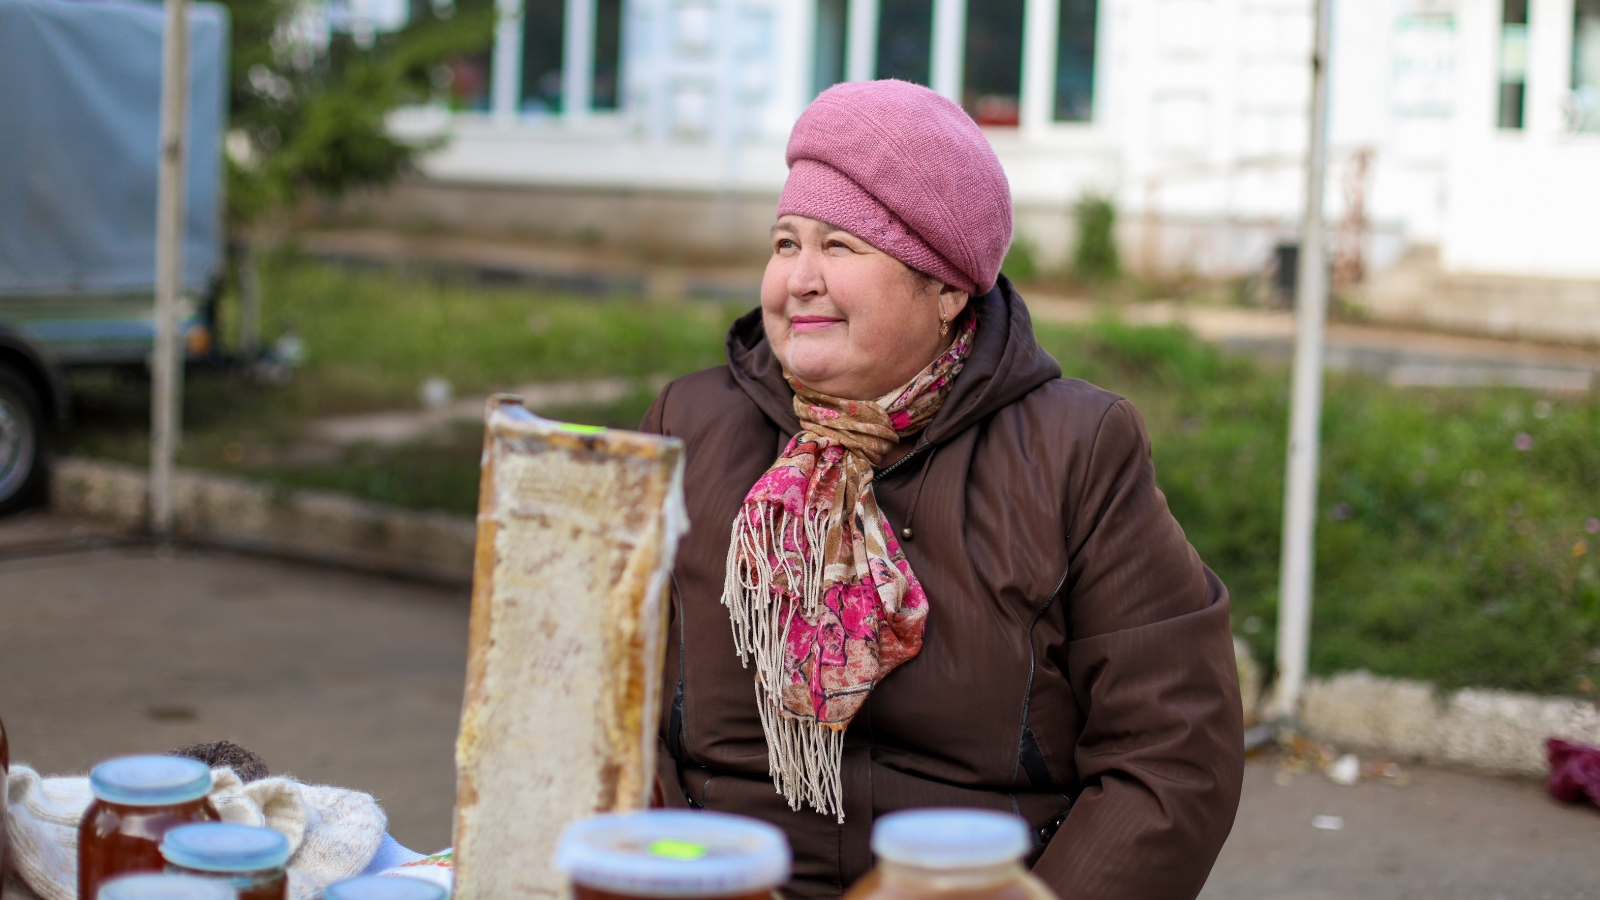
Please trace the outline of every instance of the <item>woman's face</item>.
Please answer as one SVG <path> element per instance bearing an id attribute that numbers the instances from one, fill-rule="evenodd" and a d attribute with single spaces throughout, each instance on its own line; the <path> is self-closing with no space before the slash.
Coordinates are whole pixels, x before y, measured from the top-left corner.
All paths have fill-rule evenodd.
<path id="1" fill-rule="evenodd" d="M 968 294 L 925 278 L 853 234 L 825 222 L 796 215 L 784 215 L 772 229 L 772 254 L 761 286 L 765 332 L 776 356 L 800 382 L 822 393 L 847 399 L 876 399 L 910 381 L 946 348 L 954 335 L 940 336 L 940 321 L 952 321 L 966 306 Z"/>

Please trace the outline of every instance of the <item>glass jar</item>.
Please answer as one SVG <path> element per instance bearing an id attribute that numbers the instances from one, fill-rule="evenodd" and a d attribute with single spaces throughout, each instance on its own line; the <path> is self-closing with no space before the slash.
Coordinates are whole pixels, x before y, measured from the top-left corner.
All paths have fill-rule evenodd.
<path id="1" fill-rule="evenodd" d="M 555 864 L 572 881 L 575 900 L 631 900 L 636 897 L 662 900 L 773 900 L 774 890 L 789 879 L 791 859 L 787 838 L 777 827 L 752 819 L 717 812 L 649 810 L 598 816 L 568 825 L 558 845 Z"/>
<path id="2" fill-rule="evenodd" d="M 142 873 L 112 878 L 102 885 L 97 900 L 238 900 L 232 888 L 224 882 L 187 876 L 149 873 Z"/>
<path id="3" fill-rule="evenodd" d="M 441 886 L 433 882 L 420 879 L 395 876 L 362 876 L 335 882 L 323 892 L 323 900 L 447 900 L 449 893 Z"/>
<path id="4" fill-rule="evenodd" d="M 846 895 L 844 900 L 1057 900 L 1053 891 L 1023 867 L 1022 858 L 1031 848 L 1030 832 L 1023 820 L 1013 815 L 989 811 L 958 809 L 921 809 L 885 815 L 874 824 L 871 847 L 879 860 L 877 867 L 855 884 Z"/>
<path id="5" fill-rule="evenodd" d="M 100 885 L 116 876 L 141 872 L 161 873 L 166 867 L 159 848 L 165 833 L 178 825 L 219 820 L 219 815 L 206 797 L 211 785 L 211 770 L 203 763 L 192 759 L 164 756 L 134 756 L 103 762 L 92 770 L 89 781 L 94 799 L 84 813 L 79 830 L 79 900 L 95 900 Z"/>
<path id="6" fill-rule="evenodd" d="M 169 873 L 207 877 L 228 882 L 237 892 L 239 900 L 288 900 L 286 864 L 292 852 L 287 836 L 271 828 L 212 822 L 179 826 L 167 832 L 159 847 Z"/>

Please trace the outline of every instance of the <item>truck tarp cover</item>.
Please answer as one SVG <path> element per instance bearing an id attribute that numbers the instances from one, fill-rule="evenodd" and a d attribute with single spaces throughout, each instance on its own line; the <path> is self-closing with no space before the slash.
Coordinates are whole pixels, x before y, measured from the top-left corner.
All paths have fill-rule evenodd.
<path id="1" fill-rule="evenodd" d="M 0 294 L 151 292 L 154 288 L 163 11 L 161 4 L 111 0 L 0 0 Z M 225 7 L 210 3 L 191 6 L 190 95 L 184 289 L 199 292 L 222 267 L 221 144 L 226 118 L 228 23 Z"/>

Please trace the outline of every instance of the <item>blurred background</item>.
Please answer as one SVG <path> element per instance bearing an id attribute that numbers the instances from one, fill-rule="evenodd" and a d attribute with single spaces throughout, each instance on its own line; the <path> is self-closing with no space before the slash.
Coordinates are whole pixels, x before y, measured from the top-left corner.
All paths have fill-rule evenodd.
<path id="1" fill-rule="evenodd" d="M 1067 371 L 1130 397 L 1147 417 L 1159 484 L 1195 546 L 1231 589 L 1243 677 L 1258 690 L 1272 678 L 1294 292 L 1309 124 L 1312 3 L 1297 0 L 232 0 L 197 4 L 181 468 L 247 480 L 280 496 L 307 489 L 464 520 L 475 511 L 483 396 L 519 389 L 543 415 L 584 423 L 633 428 L 667 379 L 722 362 L 725 327 L 755 303 L 789 127 L 814 95 L 839 81 L 894 77 L 924 83 L 962 105 L 984 129 L 1011 178 L 1017 235 L 1004 269 L 1030 303 L 1040 341 Z M 1333 290 L 1310 667 L 1323 680 L 1347 673 L 1541 696 L 1593 711 L 1600 668 L 1600 98 L 1600 0 L 1338 0 L 1333 7 L 1328 218 Z M 0 594 L 38 613 L 124 584 L 172 581 L 174 604 L 289 578 L 195 543 L 196 573 L 180 577 L 128 527 L 105 525 L 50 491 L 47 464 L 149 463 L 150 280 L 141 272 L 96 280 L 93 253 L 54 263 L 33 247 L 95 230 L 40 225 L 120 209 L 134 258 L 153 259 L 155 92 L 77 44 L 52 38 L 51 9 L 98 7 L 149 17 L 145 82 L 159 74 L 159 7 L 97 0 L 0 0 L 0 153 L 35 162 L 1 168 L 0 322 L 0 509 L 14 512 L 0 556 Z M 130 175 L 100 197 L 67 194 L 93 166 L 40 178 L 120 84 L 149 136 L 149 190 Z M 204 699 L 126 703 L 138 725 L 96 737 L 50 738 L 48 703 L 12 731 L 61 768 L 84 767 L 134 734 L 215 739 L 214 720 L 249 737 L 248 717 L 212 717 Z M 411 591 L 393 654 L 408 654 L 464 616 L 460 589 L 376 583 L 326 589 L 325 615 L 382 623 L 385 615 L 339 598 Z M 448 734 L 415 744 L 432 793 L 415 802 L 413 841 L 443 843 L 449 790 Z M 97 627 L 91 611 L 39 648 L 1 605 L 0 656 L 38 667 Z M 459 675 L 455 652 L 430 655 L 427 726 L 448 729 Z M 413 784 L 403 758 L 372 767 L 353 749 L 323 777 Z M 58 131 L 10 127 L 41 115 L 32 95 L 78 111 Z M 1592 818 L 1543 824 L 1534 806 L 1526 828 L 1594 839 Z M 1323 751 L 1296 745 L 1280 772 L 1321 771 Z M 1235 858 L 1223 883 L 1242 897 L 1260 857 Z M 308 772 L 320 765 L 275 732 L 259 737 Z M 1362 844 L 1327 865 L 1338 871 L 1387 851 Z M 17 709 L 18 670 L 3 674 L 2 713 Z M 154 642 L 133 669 L 175 665 Z M 1467 857 L 1413 878 L 1474 870 Z M 1520 782 L 1504 803 L 1542 803 Z M 1462 780 L 1457 796 L 1502 789 Z M 1381 816 L 1431 815 L 1401 802 Z M 175 675 L 150 696 L 186 690 Z M 1483 897 L 1505 887 L 1484 869 Z M 355 713 L 329 706 L 330 728 Z"/>

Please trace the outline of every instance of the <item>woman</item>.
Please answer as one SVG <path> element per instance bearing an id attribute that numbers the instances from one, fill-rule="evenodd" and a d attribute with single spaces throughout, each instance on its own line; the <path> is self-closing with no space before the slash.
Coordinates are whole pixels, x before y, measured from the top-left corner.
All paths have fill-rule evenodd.
<path id="1" fill-rule="evenodd" d="M 668 384 L 648 414 L 643 429 L 684 439 L 691 532 L 678 552 L 666 678 L 661 780 L 669 802 L 760 817 L 786 829 L 796 856 L 791 898 L 836 897 L 872 866 L 868 840 L 874 816 L 913 806 L 962 806 L 1014 811 L 1031 823 L 1039 840 L 1033 869 L 1064 898 L 1185 898 L 1197 895 L 1232 824 L 1242 779 L 1241 716 L 1224 585 L 1199 561 L 1155 486 L 1145 427 L 1128 401 L 1062 373 L 1034 339 L 1026 306 L 998 271 L 1011 238 L 1012 212 L 1005 174 L 980 131 L 956 105 L 915 84 L 883 81 L 839 85 L 820 95 L 795 125 L 759 309 L 734 323 L 727 341 L 728 364 Z"/>

